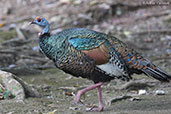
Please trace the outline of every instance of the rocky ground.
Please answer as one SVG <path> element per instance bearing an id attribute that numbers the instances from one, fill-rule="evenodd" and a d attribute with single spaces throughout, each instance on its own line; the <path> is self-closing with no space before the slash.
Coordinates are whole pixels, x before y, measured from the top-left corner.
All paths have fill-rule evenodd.
<path id="1" fill-rule="evenodd" d="M 137 50 L 156 64 L 171 74 L 171 12 L 171 2 L 165 2 L 153 0 L 149 1 L 139 0 L 109 0 L 105 2 L 102 0 L 47 0 L 0 0 L 0 26 L 0 69 L 14 74 L 32 86 L 28 86 L 24 85 L 22 86 L 30 87 L 34 86 L 38 91 L 42 97 L 22 97 L 25 99 L 20 102 L 15 101 L 13 97 L 5 98 L 11 95 L 4 87 L 4 84 L 0 84 L 0 113 L 16 114 L 31 113 L 39 114 L 48 112 L 72 114 L 82 114 L 87 113 L 85 109 L 97 103 L 96 91 L 89 92 L 84 96 L 82 98 L 84 104 L 76 105 L 72 105 L 73 96 L 77 90 L 92 84 L 90 81 L 83 79 L 77 79 L 54 68 L 54 64 L 41 54 L 38 48 L 38 38 L 37 33 L 41 30 L 39 27 L 27 24 L 31 21 L 38 15 L 45 17 L 49 22 L 51 26 L 51 33 L 54 34 L 64 29 L 74 27 L 83 27 L 113 35 L 126 43 L 131 47 Z M 155 114 L 167 114 L 171 113 L 171 104 L 170 100 L 171 98 L 170 83 L 162 83 L 141 75 L 140 76 L 134 75 L 137 80 L 128 83 L 117 81 L 113 81 L 110 83 L 103 86 L 103 93 L 105 104 L 105 111 L 101 114 L 113 114 L 114 112 L 117 114 Z M 163 90 L 165 95 L 156 95 L 156 90 Z M 139 94 L 139 90 L 146 90 L 143 96 Z M 25 95 L 29 94 L 27 91 Z M 139 86 L 134 82 L 137 82 Z"/>

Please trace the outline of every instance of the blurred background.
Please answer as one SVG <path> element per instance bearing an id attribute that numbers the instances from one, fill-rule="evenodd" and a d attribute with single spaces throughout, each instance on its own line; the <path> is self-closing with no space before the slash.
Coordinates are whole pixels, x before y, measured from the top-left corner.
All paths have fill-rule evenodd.
<path id="1" fill-rule="evenodd" d="M 30 25 L 28 24 L 37 16 L 43 16 L 49 21 L 52 34 L 55 34 L 67 28 L 82 27 L 109 34 L 115 36 L 126 43 L 132 48 L 134 48 L 161 68 L 170 73 L 171 75 L 171 2 L 167 0 L 107 0 L 35 0 L 0 0 L 0 69 L 14 74 L 30 84 L 33 84 L 39 91 L 44 98 L 38 99 L 27 98 L 25 108 L 21 108 L 23 103 L 11 103 L 11 105 L 4 100 L 4 95 L 0 99 L 0 106 L 2 106 L 2 113 L 7 113 L 11 114 L 20 112 L 23 113 L 27 112 L 32 113 L 43 113 L 57 109 L 61 113 L 67 111 L 68 114 L 75 114 L 79 112 L 82 114 L 82 111 L 72 108 L 67 102 L 72 100 L 73 96 L 71 92 L 88 85 L 92 82 L 82 79 L 76 79 L 56 69 L 53 63 L 48 59 L 39 51 L 38 42 L 38 34 L 41 30 L 38 26 Z M 109 85 L 108 91 L 113 90 L 111 85 Z M 60 104 L 65 101 L 67 103 Z M 116 106 L 112 106 L 111 110 Z M 109 110 L 106 114 L 111 112 Z M 4 93 L 1 90 L 0 93 Z M 92 92 L 91 94 L 96 94 Z"/>

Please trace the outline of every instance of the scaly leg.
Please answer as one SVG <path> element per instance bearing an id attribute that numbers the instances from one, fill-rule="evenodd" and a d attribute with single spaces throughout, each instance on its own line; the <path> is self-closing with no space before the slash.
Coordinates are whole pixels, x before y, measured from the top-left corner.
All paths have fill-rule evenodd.
<path id="1" fill-rule="evenodd" d="M 99 112 L 103 110 L 104 106 L 102 99 L 101 88 L 101 86 L 98 86 L 97 89 L 98 98 L 99 104 L 98 108 L 94 108 L 94 107 L 89 110 L 91 111 L 99 111 Z"/>
<path id="2" fill-rule="evenodd" d="M 79 100 L 79 101 L 82 94 L 84 94 L 86 92 L 101 86 L 103 84 L 103 82 L 99 82 L 99 83 L 93 85 L 83 89 L 82 90 L 79 90 L 74 98 L 74 100 L 73 103 L 75 103 L 75 104 L 78 103 Z M 101 94 L 101 92 L 100 93 Z M 99 93 L 99 92 L 98 92 Z M 101 95 L 100 96 L 101 96 Z"/>
<path id="3" fill-rule="evenodd" d="M 78 91 L 74 99 L 74 103 L 76 104 L 80 99 L 81 95 L 88 91 L 92 90 L 93 89 L 97 88 L 98 98 L 99 104 L 98 108 L 93 107 L 88 111 L 102 111 L 104 107 L 102 100 L 101 87 L 101 86 L 103 83 L 104 82 L 100 82 L 96 84 L 95 84 L 84 89 Z"/>

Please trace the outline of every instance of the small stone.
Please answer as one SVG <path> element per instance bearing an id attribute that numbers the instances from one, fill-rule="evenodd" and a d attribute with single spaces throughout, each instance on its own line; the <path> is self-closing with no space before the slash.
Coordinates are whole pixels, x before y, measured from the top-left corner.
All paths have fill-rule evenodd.
<path id="1" fill-rule="evenodd" d="M 55 108 L 55 110 L 51 112 L 43 113 L 44 114 L 58 114 L 58 112 Z"/>
<path id="2" fill-rule="evenodd" d="M 69 107 L 70 110 L 79 110 L 79 108 L 77 107 Z"/>
<path id="3" fill-rule="evenodd" d="M 7 112 L 9 113 L 5 113 L 8 114 L 13 114 L 15 112 Z"/>
<path id="4" fill-rule="evenodd" d="M 86 108 L 86 111 L 89 111 L 93 108 Z"/>
<path id="5" fill-rule="evenodd" d="M 61 0 L 58 2 L 65 4 L 70 4 L 71 2 L 71 0 Z"/>
<path id="6" fill-rule="evenodd" d="M 134 97 L 130 98 L 130 101 L 137 101 L 142 100 L 138 97 Z"/>
<path id="7" fill-rule="evenodd" d="M 165 91 L 161 90 L 156 90 L 155 93 L 155 95 L 165 95 Z"/>
<path id="8" fill-rule="evenodd" d="M 12 64 L 7 67 L 12 68 L 16 66 L 17 65 Z"/>
<path id="9" fill-rule="evenodd" d="M 48 107 L 53 107 L 51 108 L 57 107 L 57 105 L 52 103 L 53 104 L 49 104 Z"/>
<path id="10" fill-rule="evenodd" d="M 11 30 L 16 28 L 16 24 L 10 24 L 9 27 L 10 31 Z"/>
<path id="11" fill-rule="evenodd" d="M 139 90 L 138 93 L 138 95 L 143 95 L 147 94 L 147 91 L 145 90 Z"/>
<path id="12" fill-rule="evenodd" d="M 82 0 L 75 0 L 73 3 L 77 5 L 82 3 Z"/>

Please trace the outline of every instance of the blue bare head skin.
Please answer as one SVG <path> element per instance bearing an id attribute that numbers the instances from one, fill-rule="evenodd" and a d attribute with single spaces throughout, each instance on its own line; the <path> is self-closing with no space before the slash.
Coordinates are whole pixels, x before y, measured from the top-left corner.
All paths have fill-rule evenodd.
<path id="1" fill-rule="evenodd" d="M 49 29 L 49 24 L 47 20 L 43 17 L 37 16 L 31 23 L 31 24 L 35 24 L 41 27 L 42 28 L 42 32 L 39 34 L 42 35 L 46 33 L 48 33 L 50 28 Z"/>

